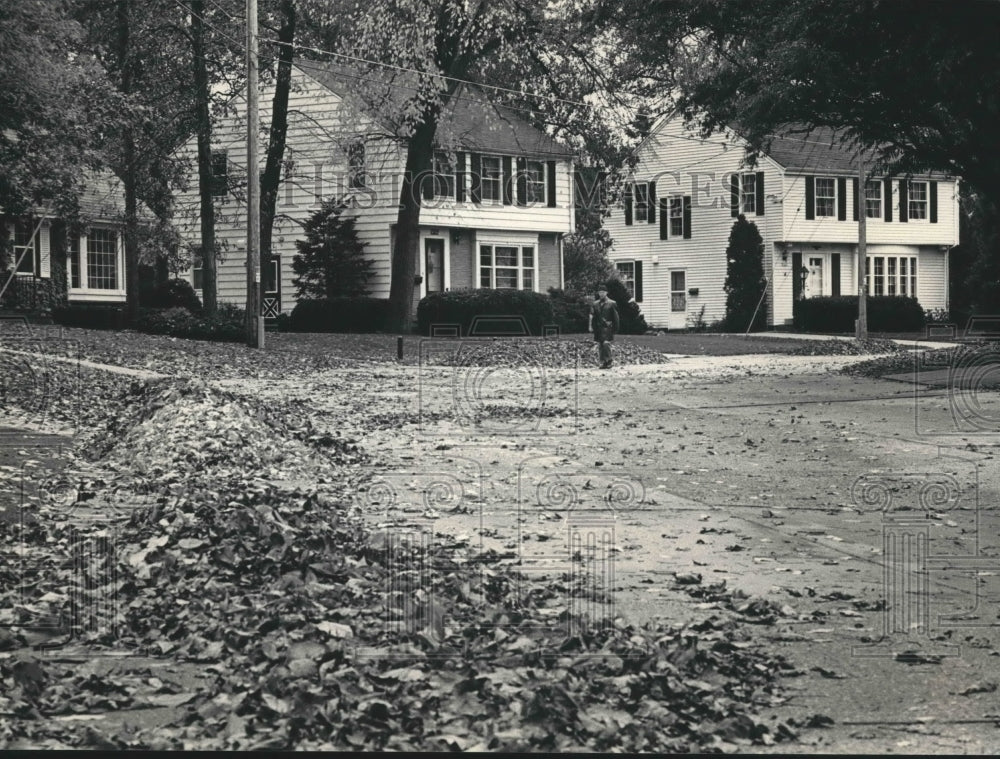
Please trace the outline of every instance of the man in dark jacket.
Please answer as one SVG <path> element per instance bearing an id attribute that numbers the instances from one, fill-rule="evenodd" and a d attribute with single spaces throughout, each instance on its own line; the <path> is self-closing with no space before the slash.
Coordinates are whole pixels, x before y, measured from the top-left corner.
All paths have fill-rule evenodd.
<path id="1" fill-rule="evenodd" d="M 590 321 L 590 326 L 594 334 L 594 339 L 599 343 L 600 369 L 610 369 L 612 365 L 611 343 L 620 325 L 619 316 L 615 302 L 608 298 L 608 290 L 604 284 L 598 287 L 598 300 L 591 306 Z"/>

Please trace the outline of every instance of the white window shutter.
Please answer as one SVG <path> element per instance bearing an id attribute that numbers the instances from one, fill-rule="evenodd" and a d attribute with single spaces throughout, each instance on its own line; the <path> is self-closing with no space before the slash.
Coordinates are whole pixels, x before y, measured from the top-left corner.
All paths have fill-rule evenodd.
<path id="1" fill-rule="evenodd" d="M 50 228 L 48 224 L 44 224 L 40 227 L 38 240 L 40 255 L 40 267 L 39 276 L 43 278 L 51 278 L 50 234 Z"/>

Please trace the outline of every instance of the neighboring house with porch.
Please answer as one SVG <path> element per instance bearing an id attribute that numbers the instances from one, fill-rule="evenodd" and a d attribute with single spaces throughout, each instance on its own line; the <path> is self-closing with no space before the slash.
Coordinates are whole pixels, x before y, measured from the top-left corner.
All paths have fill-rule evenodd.
<path id="1" fill-rule="evenodd" d="M 638 162 L 625 184 L 622 206 L 614 208 L 605 223 L 614 243 L 609 255 L 651 326 L 682 329 L 702 320 L 709 324 L 725 316 L 726 249 L 732 225 L 741 213 L 757 225 L 764 242 L 764 272 L 767 279 L 767 324 L 773 326 L 790 325 L 796 298 L 857 294 L 858 216 L 863 201 L 859 198 L 857 158 L 853 151 L 835 145 L 830 130 L 814 130 L 810 135 L 778 137 L 752 170 L 745 167 L 745 142 L 733 129 L 703 139 L 686 129 L 680 116 L 664 118 L 637 149 Z M 931 172 L 914 176 L 872 177 L 865 186 L 867 292 L 871 295 L 915 296 L 924 309 L 948 309 L 949 250 L 959 243 L 958 178 Z"/>
<path id="2" fill-rule="evenodd" d="M 442 116 L 433 161 L 433 180 L 424 183 L 420 220 L 420 256 L 414 290 L 414 307 L 428 292 L 469 288 L 508 288 L 543 292 L 563 285 L 562 238 L 574 230 L 572 151 L 526 122 L 515 112 L 492 105 L 473 87 L 461 87 Z M 300 60 L 294 67 L 286 147 L 273 231 L 272 254 L 262 265 L 265 317 L 291 311 L 296 303 L 292 264 L 304 223 L 326 198 L 347 199 L 361 240 L 374 266 L 369 295 L 385 298 L 389 295 L 391 254 L 405 160 L 405 143 L 351 94 L 368 84 L 342 67 Z M 217 269 L 218 300 L 244 305 L 246 288 L 245 105 L 237 99 L 230 114 L 213 125 L 213 163 L 216 182 L 216 235 L 222 258 Z M 197 292 L 201 285 L 198 181 L 194 159 L 196 146 L 194 138 L 184 147 L 193 167 L 188 191 L 177 198 L 175 223 L 195 253 L 190 278 Z M 264 91 L 261 103 L 269 103 L 272 91 Z"/>
<path id="3" fill-rule="evenodd" d="M 124 200 L 120 182 L 111 174 L 89 175 L 79 198 L 79 216 L 75 223 L 69 224 L 52 211 L 40 207 L 29 217 L 11 217 L 0 214 L 0 237 L 6 240 L 7 264 L 0 279 L 0 290 L 6 285 L 1 301 L 5 308 L 34 311 L 45 310 L 64 303 L 120 304 L 126 301 L 123 235 Z M 149 212 L 143 208 L 143 214 L 147 219 Z"/>

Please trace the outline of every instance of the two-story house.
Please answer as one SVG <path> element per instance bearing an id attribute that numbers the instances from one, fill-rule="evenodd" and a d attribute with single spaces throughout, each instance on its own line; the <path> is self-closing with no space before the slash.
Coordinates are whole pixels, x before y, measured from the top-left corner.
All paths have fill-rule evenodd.
<path id="1" fill-rule="evenodd" d="M 701 320 L 709 324 L 725 316 L 726 249 L 731 228 L 740 214 L 757 225 L 764 242 L 764 272 L 767 279 L 768 325 L 790 325 L 797 298 L 858 293 L 858 214 L 865 212 L 867 291 L 870 295 L 915 296 L 924 309 L 948 309 L 948 251 L 959 242 L 958 179 L 935 172 L 906 177 L 872 176 L 859 193 L 857 154 L 836 144 L 830 131 L 816 130 L 809 136 L 778 137 L 752 170 L 745 167 L 745 141 L 732 129 L 703 140 L 685 128 L 679 116 L 663 119 L 637 149 L 638 162 L 625 186 L 623 202 L 605 222 L 614 243 L 609 255 L 652 326 L 681 329 Z"/>
<path id="2" fill-rule="evenodd" d="M 418 277 L 414 283 L 414 305 L 429 292 L 466 288 L 509 288 L 542 292 L 562 285 L 562 238 L 574 230 L 572 152 L 529 124 L 515 112 L 492 104 L 471 86 L 459 89 L 442 115 L 438 131 L 440 147 L 433 155 L 433 180 L 423 183 Z M 283 175 L 279 189 L 270 261 L 262 261 L 265 317 L 292 310 L 295 304 L 292 262 L 304 223 L 322 201 L 332 197 L 350 200 L 358 234 L 375 267 L 370 295 L 389 296 L 391 252 L 401 189 L 406 146 L 392 127 L 352 94 L 367 83 L 342 67 L 300 60 L 294 67 Z M 238 100 L 229 115 L 214 126 L 213 164 L 217 182 L 216 198 L 217 240 L 224 257 L 218 267 L 217 290 L 219 300 L 244 304 L 246 283 L 245 108 Z M 178 227 L 193 247 L 199 245 L 197 178 L 193 174 L 189 190 L 177 197 Z M 190 276 L 197 291 L 201 287 L 198 258 Z M 184 149 L 193 157 L 196 149 L 193 139 Z M 261 101 L 267 103 L 271 93 L 265 91 Z"/>

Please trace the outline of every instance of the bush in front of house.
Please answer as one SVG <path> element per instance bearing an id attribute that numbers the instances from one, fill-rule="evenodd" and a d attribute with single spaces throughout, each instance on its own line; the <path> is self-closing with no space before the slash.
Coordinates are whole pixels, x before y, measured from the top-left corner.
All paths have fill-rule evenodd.
<path id="1" fill-rule="evenodd" d="M 629 293 L 624 284 L 617 277 L 608 281 L 608 297 L 615 301 L 617 306 L 620 320 L 620 326 L 619 333 L 624 334 L 645 334 L 649 328 L 639 306 Z"/>
<path id="2" fill-rule="evenodd" d="M 224 342 L 242 342 L 246 335 L 244 310 L 231 304 L 220 303 L 216 313 L 211 316 L 195 314 L 183 306 L 163 309 L 141 309 L 133 327 L 140 332 L 183 338 Z"/>
<path id="3" fill-rule="evenodd" d="M 549 295 L 553 309 L 554 323 L 559 327 L 561 334 L 573 334 L 584 333 L 588 332 L 589 316 L 592 299 L 583 293 L 572 290 L 561 290 L 554 288 L 549 288 Z"/>
<path id="4" fill-rule="evenodd" d="M 117 306 L 94 304 L 83 304 L 75 303 L 53 308 L 51 314 L 53 319 L 56 323 L 66 327 L 72 327 L 98 329 L 124 329 L 126 325 L 126 314 L 123 306 Z"/>
<path id="5" fill-rule="evenodd" d="M 793 322 L 796 329 L 813 332 L 854 333 L 858 311 L 858 296 L 830 296 L 809 298 L 796 301 L 793 307 Z M 926 316 L 917 299 L 911 297 L 889 296 L 870 296 L 866 299 L 868 330 L 872 332 L 911 332 L 923 330 L 926 323 Z"/>
<path id="6" fill-rule="evenodd" d="M 418 331 L 423 335 L 431 335 L 431 325 L 458 325 L 462 337 L 469 336 L 475 320 L 475 336 L 517 336 L 526 328 L 530 336 L 543 336 L 545 327 L 555 324 L 552 300 L 548 295 L 529 291 L 480 289 L 464 289 L 432 293 L 419 301 L 417 312 Z"/>
<path id="7" fill-rule="evenodd" d="M 202 304 L 189 281 L 178 279 L 169 279 L 158 284 L 141 303 L 142 306 L 151 309 L 159 309 L 184 308 L 194 313 L 202 313 Z"/>
<path id="8" fill-rule="evenodd" d="M 292 332 L 369 333 L 385 331 L 389 318 L 389 299 L 358 296 L 299 300 L 282 329 Z"/>

